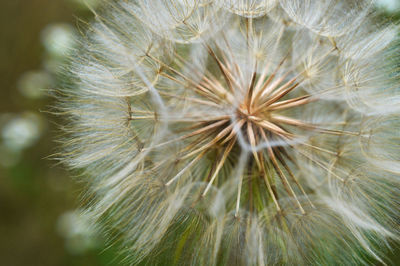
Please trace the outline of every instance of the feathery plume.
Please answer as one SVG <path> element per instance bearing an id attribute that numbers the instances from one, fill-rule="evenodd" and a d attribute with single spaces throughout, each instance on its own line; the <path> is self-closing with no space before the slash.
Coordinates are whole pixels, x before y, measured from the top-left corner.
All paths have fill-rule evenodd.
<path id="1" fill-rule="evenodd" d="M 119 243 L 129 262 L 170 265 L 353 265 L 380 261 L 388 243 L 399 236 L 400 106 L 398 27 L 389 23 L 380 23 L 374 15 L 371 1 L 333 0 L 153 0 L 120 0 L 103 2 L 83 35 L 79 49 L 73 53 L 64 86 L 59 92 L 58 112 L 67 118 L 62 158 L 72 169 L 83 169 L 83 177 L 88 183 L 86 213 L 110 238 L 110 243 Z"/>

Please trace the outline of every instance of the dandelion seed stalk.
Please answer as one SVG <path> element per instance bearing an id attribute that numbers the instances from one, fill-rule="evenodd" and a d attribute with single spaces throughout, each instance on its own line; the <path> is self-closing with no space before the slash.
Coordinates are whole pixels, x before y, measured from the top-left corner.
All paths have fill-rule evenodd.
<path id="1" fill-rule="evenodd" d="M 113 240 L 122 242 L 122 251 L 132 264 L 138 263 L 182 265 L 352 265 L 384 260 L 381 251 L 387 248 L 387 241 L 398 238 L 399 196 L 400 105 L 398 59 L 398 27 L 389 22 L 378 25 L 370 1 L 222 0 L 118 0 L 103 3 L 82 37 L 80 51 L 75 51 L 68 67 L 69 82 L 60 90 L 59 113 L 68 118 L 62 157 L 72 169 L 84 169 L 90 201 L 84 213 Z"/>

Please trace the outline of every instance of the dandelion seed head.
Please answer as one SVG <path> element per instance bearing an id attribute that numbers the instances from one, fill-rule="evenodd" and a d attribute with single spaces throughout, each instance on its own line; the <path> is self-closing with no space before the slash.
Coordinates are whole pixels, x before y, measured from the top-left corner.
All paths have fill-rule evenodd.
<path id="1" fill-rule="evenodd" d="M 130 262 L 206 265 L 356 264 L 382 260 L 381 250 L 400 233 L 396 227 L 399 211 L 398 119 L 399 97 L 397 26 L 387 23 L 377 24 L 370 1 L 303 1 L 251 0 L 242 1 L 190 0 L 125 1 L 102 2 L 81 40 L 80 50 L 73 52 L 65 86 L 58 90 L 60 97 L 58 109 L 69 121 L 62 129 L 66 132 L 61 157 L 71 168 L 82 169 L 88 184 L 86 213 L 112 240 L 120 243 Z"/>

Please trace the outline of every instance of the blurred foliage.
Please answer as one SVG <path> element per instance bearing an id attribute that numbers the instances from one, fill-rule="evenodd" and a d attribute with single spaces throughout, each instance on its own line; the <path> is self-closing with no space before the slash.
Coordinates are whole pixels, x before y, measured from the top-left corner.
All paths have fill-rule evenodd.
<path id="1" fill-rule="evenodd" d="M 78 220 L 73 210 L 80 206 L 78 199 L 82 189 L 60 165 L 46 158 L 55 152 L 55 140 L 57 118 L 44 112 L 53 104 L 53 99 L 48 96 L 48 89 L 56 85 L 52 72 L 57 71 L 57 66 L 64 56 L 65 50 L 73 41 L 73 34 L 77 18 L 90 19 L 91 14 L 81 0 L 11 0 L 0 2 L 0 80 L 1 84 L 0 113 L 0 249 L 1 265 L 41 265 L 114 265 L 116 257 L 112 249 L 104 249 L 104 243 Z M 89 3 L 96 5 L 93 0 Z"/>
<path id="2" fill-rule="evenodd" d="M 118 264 L 116 253 L 112 248 L 105 249 L 103 241 L 91 230 L 89 225 L 79 219 L 74 210 L 79 207 L 79 198 L 82 188 L 65 170 L 47 157 L 55 152 L 56 126 L 57 118 L 44 112 L 53 104 L 53 99 L 47 96 L 49 89 L 57 85 L 53 73 L 58 71 L 60 62 L 64 60 L 65 49 L 73 45 L 77 17 L 90 20 L 91 14 L 84 2 L 95 8 L 97 0 L 1 0 L 0 5 L 0 76 L 1 87 L 0 108 L 0 247 L 1 265 L 17 266 L 22 265 L 39 266 L 53 265 L 113 265 Z M 400 0 L 379 0 L 382 15 L 400 21 Z M 390 255 L 393 262 L 399 260 L 397 251 Z"/>

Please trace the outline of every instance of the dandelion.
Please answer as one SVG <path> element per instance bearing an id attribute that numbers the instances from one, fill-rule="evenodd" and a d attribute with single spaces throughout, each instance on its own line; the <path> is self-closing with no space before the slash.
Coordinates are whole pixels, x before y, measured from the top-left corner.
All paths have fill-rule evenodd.
<path id="1" fill-rule="evenodd" d="M 256 0 L 121 0 L 101 3 L 92 23 L 88 23 L 79 48 L 73 54 L 63 88 L 58 91 L 60 98 L 58 109 L 69 121 L 65 125 L 62 158 L 72 169 L 82 169 L 82 175 L 88 184 L 85 214 L 108 235 L 111 244 L 119 244 L 129 263 L 177 265 L 354 265 L 381 262 L 384 252 L 399 235 L 400 116 L 398 27 L 389 23 L 383 23 L 374 16 L 372 1 L 331 0 L 300 1 Z"/>

